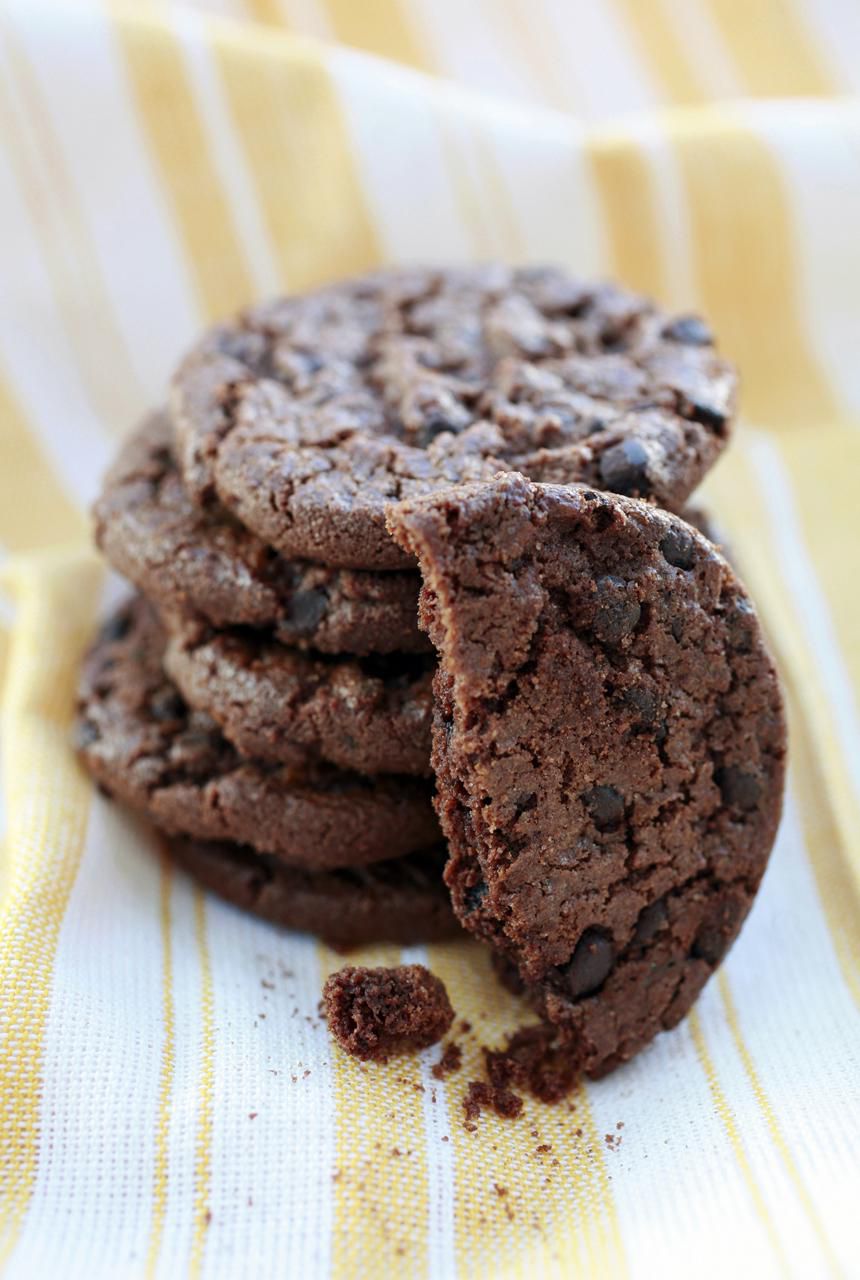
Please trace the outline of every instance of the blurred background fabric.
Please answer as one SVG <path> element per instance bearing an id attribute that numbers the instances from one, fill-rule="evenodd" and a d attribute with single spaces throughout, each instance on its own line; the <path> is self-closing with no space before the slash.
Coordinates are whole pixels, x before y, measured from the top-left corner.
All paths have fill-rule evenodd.
<path id="1" fill-rule="evenodd" d="M 0 750 L 3 836 L 0 884 L 0 1273 L 13 1277 L 446 1277 L 857 1276 L 860 1190 L 860 521 L 860 7 L 849 0 L 240 0 L 184 4 L 0 2 Z M 442 1083 L 430 1075 L 438 1050 L 368 1069 L 332 1051 L 316 1007 L 323 979 L 343 958 L 311 939 L 270 929 L 203 894 L 164 861 L 149 830 L 94 793 L 68 746 L 78 660 L 100 613 L 120 591 L 90 549 L 86 510 L 120 438 L 163 396 L 171 368 L 201 327 L 246 302 L 391 262 L 490 259 L 563 262 L 585 276 L 614 276 L 674 309 L 702 309 L 743 376 L 742 426 L 704 493 L 763 615 L 785 682 L 791 720 L 791 774 L 783 829 L 745 933 L 689 1018 L 623 1069 L 552 1109 L 531 1101 L 517 1123 L 484 1116 L 475 1135 L 462 1128 L 462 1092 L 480 1068 L 479 1043 L 494 1044 L 525 1015 L 493 981 L 485 953 L 466 940 L 402 953 L 429 962 L 472 1027 L 463 1071 Z M 359 961 L 396 962 L 398 948 L 358 952 Z"/>

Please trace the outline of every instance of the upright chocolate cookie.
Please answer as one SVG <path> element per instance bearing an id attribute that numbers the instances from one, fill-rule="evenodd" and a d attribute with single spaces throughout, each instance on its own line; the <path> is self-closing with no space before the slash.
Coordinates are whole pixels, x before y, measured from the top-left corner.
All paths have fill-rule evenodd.
<path id="1" fill-rule="evenodd" d="M 189 705 L 210 715 L 241 754 L 267 761 L 293 761 L 299 753 L 366 774 L 391 773 L 427 776 L 430 772 L 430 733 L 434 661 L 427 656 L 324 660 L 243 634 L 216 632 L 204 627 L 186 626 L 170 632 L 163 663 Z"/>
<path id="2" fill-rule="evenodd" d="M 369 779 L 324 765 L 278 766 L 241 758 L 207 715 L 191 711 L 162 671 L 164 636 L 150 607 L 138 598 L 108 622 L 84 664 L 80 689 L 77 740 L 84 763 L 102 787 L 144 813 L 165 830 L 198 838 L 243 843 L 297 865 L 311 868 L 346 867 L 395 857 L 431 845 L 440 838 L 427 785 L 412 778 Z"/>
<path id="3" fill-rule="evenodd" d="M 198 504 L 218 498 L 248 527 L 280 552 L 333 565 L 388 569 L 410 564 L 410 556 L 385 533 L 385 511 L 392 503 L 470 479 L 491 478 L 499 469 L 517 469 L 538 480 L 583 481 L 610 490 L 652 498 L 677 510 L 725 446 L 733 410 L 735 373 L 715 352 L 710 332 L 699 318 L 662 314 L 650 302 L 612 286 L 587 286 L 556 269 L 490 267 L 442 271 L 394 269 L 247 311 L 234 322 L 211 331 L 179 368 L 170 404 L 186 488 Z"/>
<path id="4" fill-rule="evenodd" d="M 236 845 L 171 838 L 167 844 L 174 859 L 198 881 L 233 904 L 282 926 L 317 934 L 331 945 L 342 949 L 380 942 L 408 944 L 440 941 L 460 932 L 442 878 L 444 855 L 441 848 L 367 866 L 327 871 L 310 871 L 285 865 L 279 860 Z"/>
<path id="5" fill-rule="evenodd" d="M 445 875 L 461 922 L 513 960 L 542 1013 L 567 1036 L 582 1068 L 596 1074 L 630 1057 L 658 1031 L 681 1018 L 737 934 L 759 884 L 777 829 L 783 788 L 785 731 L 779 686 L 752 605 L 726 562 L 702 536 L 679 519 L 640 502 L 579 487 L 539 486 L 511 475 L 401 505 L 391 513 L 391 530 L 418 557 L 423 576 L 422 619 L 440 653 L 433 740 L 439 812 L 451 855 Z"/>
<path id="6" fill-rule="evenodd" d="M 165 414 L 151 416 L 126 443 L 107 477 L 95 510 L 97 541 L 113 565 L 162 609 L 192 611 L 217 626 L 241 625 L 268 630 L 283 643 L 330 653 L 364 654 L 423 651 L 431 647 L 417 627 L 418 576 L 414 571 L 383 573 L 333 569 L 317 564 L 283 559 L 223 510 L 201 511 L 186 496 L 171 455 L 172 430 Z"/>

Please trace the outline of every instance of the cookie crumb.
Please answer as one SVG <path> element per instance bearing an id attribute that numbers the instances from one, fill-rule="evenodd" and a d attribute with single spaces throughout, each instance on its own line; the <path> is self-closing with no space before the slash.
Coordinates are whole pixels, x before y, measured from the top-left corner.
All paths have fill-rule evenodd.
<path id="1" fill-rule="evenodd" d="M 464 1127 L 472 1133 L 477 1127 L 474 1123 L 484 1109 L 491 1110 L 501 1117 L 509 1119 L 517 1118 L 521 1113 L 523 1106 L 522 1098 L 506 1087 L 481 1081 L 470 1081 L 463 1102 L 465 1117 Z"/>
<path id="2" fill-rule="evenodd" d="M 425 1048 L 441 1039 L 453 1023 L 454 1013 L 443 984 L 422 965 L 405 965 L 392 968 L 368 968 L 360 966 L 347 966 L 328 977 L 323 992 L 327 1021 L 333 1036 L 345 1051 L 361 1059 L 386 1060 L 389 1054 Z"/>
<path id="3" fill-rule="evenodd" d="M 556 1030 L 547 1024 L 540 1023 L 524 1027 L 513 1033 L 501 1050 L 484 1049 L 485 1066 L 490 1083 L 501 1088 L 515 1087 L 525 1090 L 545 1103 L 557 1103 L 573 1088 L 579 1079 L 581 1066 L 578 1056 L 568 1047 L 558 1043 Z"/>
<path id="4" fill-rule="evenodd" d="M 442 1079 L 460 1069 L 462 1062 L 462 1050 L 458 1043 L 452 1041 L 446 1044 L 440 1060 L 431 1067 L 431 1074 L 437 1079 Z"/>

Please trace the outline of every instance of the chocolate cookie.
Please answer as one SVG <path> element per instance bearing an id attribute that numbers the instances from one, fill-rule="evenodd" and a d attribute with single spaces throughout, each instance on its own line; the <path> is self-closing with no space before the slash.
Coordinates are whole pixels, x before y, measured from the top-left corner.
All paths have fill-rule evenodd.
<path id="1" fill-rule="evenodd" d="M 162 609 L 193 611 L 216 626 L 242 625 L 271 631 L 277 639 L 292 646 L 312 647 L 321 652 L 355 654 L 425 651 L 431 647 L 417 627 L 418 575 L 414 572 L 381 573 L 332 569 L 318 564 L 285 560 L 223 510 L 201 511 L 185 494 L 171 454 L 172 430 L 165 414 L 151 416 L 126 443 L 106 480 L 95 510 L 97 541 L 112 564 Z"/>
<path id="2" fill-rule="evenodd" d="M 236 845 L 212 843 L 173 837 L 167 844 L 174 859 L 202 884 L 235 905 L 284 927 L 316 933 L 331 945 L 342 949 L 378 942 L 401 943 L 436 942 L 460 932 L 441 877 L 445 854 L 439 848 L 368 866 L 328 871 L 310 871 L 285 865 L 282 861 Z"/>
<path id="3" fill-rule="evenodd" d="M 164 659 L 165 669 L 191 707 L 209 714 L 241 754 L 267 761 L 293 761 L 298 753 L 366 774 L 391 773 L 429 776 L 433 662 L 428 656 L 324 660 L 243 634 L 214 632 L 207 628 L 185 626 L 176 632 L 170 631 Z"/>
<path id="4" fill-rule="evenodd" d="M 314 869 L 357 865 L 392 858 L 433 844 L 440 837 L 427 784 L 408 778 L 369 779 L 321 764 L 275 765 L 241 758 L 207 715 L 190 710 L 162 671 L 164 635 L 149 605 L 139 598 L 109 620 L 85 662 L 80 689 L 77 740 L 85 765 L 103 788 L 144 813 L 165 830 L 199 838 L 246 843 L 290 863 Z"/>
<path id="5" fill-rule="evenodd" d="M 385 512 L 390 504 L 456 483 L 490 477 L 501 469 L 517 469 L 537 480 L 584 481 L 607 490 L 655 498 L 663 506 L 678 509 L 726 444 L 734 404 L 735 372 L 716 354 L 708 327 L 695 316 L 666 316 L 646 300 L 615 287 L 585 285 L 559 269 L 490 267 L 447 270 L 394 269 L 252 309 L 207 334 L 177 372 L 171 398 L 180 464 L 190 498 L 202 505 L 217 498 L 267 543 L 283 553 L 339 566 L 388 569 L 408 565 L 412 558 L 385 533 Z"/>
<path id="6" fill-rule="evenodd" d="M 388 968 L 381 967 L 347 966 L 329 976 L 323 988 L 323 1000 L 328 1026 L 334 1038 L 345 1051 L 363 1060 L 386 1060 L 389 1055 L 426 1048 L 438 1041 L 450 1028 L 454 1015 L 444 984 L 423 965 L 412 964 Z"/>
<path id="7" fill-rule="evenodd" d="M 579 487 L 543 486 L 511 475 L 398 506 L 389 517 L 393 533 L 418 557 L 423 577 L 421 617 L 440 653 L 432 743 L 440 819 L 451 848 L 446 877 L 461 922 L 513 960 L 542 1014 L 561 1029 L 583 1069 L 596 1074 L 635 1054 L 656 1032 L 678 1022 L 731 944 L 753 900 L 777 830 L 783 787 L 786 733 L 778 681 L 750 601 L 723 557 L 690 525 L 644 503 Z"/>

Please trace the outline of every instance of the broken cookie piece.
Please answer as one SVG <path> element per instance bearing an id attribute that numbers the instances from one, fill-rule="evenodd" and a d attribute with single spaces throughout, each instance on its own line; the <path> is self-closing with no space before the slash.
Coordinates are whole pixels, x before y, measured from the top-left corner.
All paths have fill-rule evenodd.
<path id="1" fill-rule="evenodd" d="M 347 1052 L 361 1059 L 385 1060 L 389 1055 L 426 1048 L 440 1040 L 450 1028 L 454 1015 L 444 984 L 422 965 L 413 964 L 389 968 L 344 967 L 329 977 L 322 993 L 328 1025 L 335 1039 Z"/>
<path id="2" fill-rule="evenodd" d="M 683 520 L 640 501 L 579 486 L 538 485 L 512 473 L 400 503 L 389 515 L 389 529 L 418 560 L 423 580 L 419 619 L 440 654 L 434 683 L 433 764 L 437 782 L 437 810 L 450 847 L 445 876 L 460 921 L 509 960 L 533 1005 L 557 1030 L 578 1070 L 602 1075 L 682 1018 L 731 945 L 753 901 L 777 830 L 784 782 L 785 726 L 779 686 L 751 601 L 720 552 Z"/>

